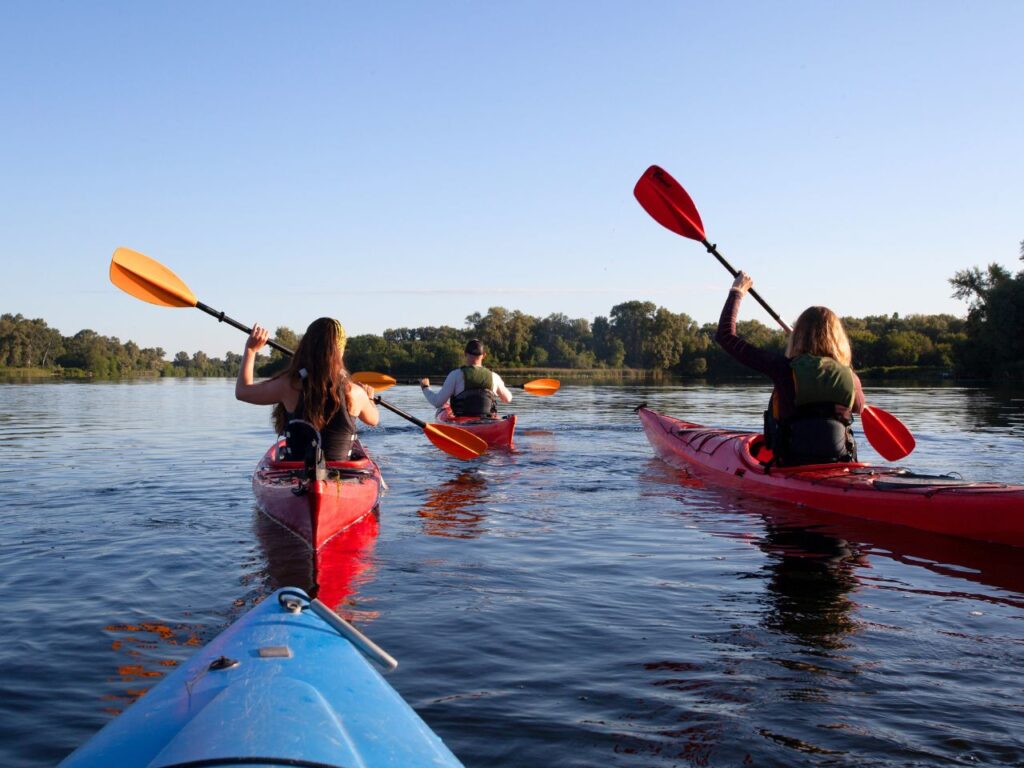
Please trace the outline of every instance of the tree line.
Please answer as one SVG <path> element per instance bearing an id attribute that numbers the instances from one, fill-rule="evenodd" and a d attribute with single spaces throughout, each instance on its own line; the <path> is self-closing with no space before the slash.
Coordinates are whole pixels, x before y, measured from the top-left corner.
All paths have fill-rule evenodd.
<path id="1" fill-rule="evenodd" d="M 497 368 L 640 369 L 687 377 L 725 378 L 750 374 L 714 344 L 715 323 L 699 324 L 685 313 L 677 313 L 648 301 L 635 300 L 613 306 L 606 317 L 572 318 L 557 312 L 541 318 L 498 306 L 470 315 L 461 329 L 449 326 L 389 329 L 380 335 L 360 335 L 349 338 L 345 361 L 350 370 L 375 370 L 403 377 L 441 374 L 463 363 L 463 348 L 469 337 L 484 339 L 488 349 L 487 365 Z M 950 281 L 954 296 L 968 302 L 967 318 L 945 315 L 843 317 L 853 347 L 855 368 L 866 375 L 901 376 L 948 374 L 963 378 L 1024 380 L 1024 270 L 1015 274 L 993 263 L 984 270 L 977 267 L 958 272 Z M 163 348 L 145 348 L 85 329 L 67 338 L 41 320 L 6 314 L 0 316 L 0 368 L 38 368 L 100 377 L 139 376 L 236 376 L 242 356 L 230 351 L 221 359 L 201 352 L 179 352 L 168 362 Z M 782 350 L 786 341 L 781 331 L 755 320 L 739 322 L 738 333 L 755 345 Z M 258 358 L 257 372 L 265 377 L 286 365 L 280 353 Z M 295 348 L 300 338 L 294 330 L 279 326 L 273 339 L 287 348 Z"/>

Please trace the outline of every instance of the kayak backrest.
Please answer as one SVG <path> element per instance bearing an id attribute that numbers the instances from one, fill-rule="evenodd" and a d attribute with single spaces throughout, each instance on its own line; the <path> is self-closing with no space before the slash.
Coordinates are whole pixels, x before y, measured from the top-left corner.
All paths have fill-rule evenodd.
<path id="1" fill-rule="evenodd" d="M 293 419 L 286 424 L 284 435 L 284 442 L 279 452 L 278 459 L 291 462 L 302 462 L 306 469 L 307 477 L 320 479 L 320 475 L 325 469 L 325 463 L 320 432 L 312 424 L 307 421 L 299 419 Z"/>

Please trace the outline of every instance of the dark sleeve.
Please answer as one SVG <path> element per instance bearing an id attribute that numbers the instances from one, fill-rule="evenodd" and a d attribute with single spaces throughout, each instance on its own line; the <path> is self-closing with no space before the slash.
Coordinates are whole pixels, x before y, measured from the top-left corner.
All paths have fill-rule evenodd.
<path id="1" fill-rule="evenodd" d="M 790 369 L 785 356 L 778 353 L 764 350 L 750 344 L 737 335 L 736 328 L 737 317 L 742 296 L 738 290 L 730 290 L 721 314 L 715 340 L 728 354 L 744 365 L 767 375 L 774 380 L 780 377 L 784 379 L 790 375 Z"/>

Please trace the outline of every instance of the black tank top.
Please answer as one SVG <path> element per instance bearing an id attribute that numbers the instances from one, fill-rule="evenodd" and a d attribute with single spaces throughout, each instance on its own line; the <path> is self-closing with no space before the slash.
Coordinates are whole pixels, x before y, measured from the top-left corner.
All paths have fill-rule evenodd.
<path id="1" fill-rule="evenodd" d="M 339 409 L 321 431 L 324 454 L 327 461 L 348 461 L 350 457 L 356 433 L 355 420 L 348 411 L 347 403 L 344 399 Z M 304 405 L 304 390 L 301 390 L 294 413 L 286 411 L 289 420 L 296 419 L 306 420 Z"/>

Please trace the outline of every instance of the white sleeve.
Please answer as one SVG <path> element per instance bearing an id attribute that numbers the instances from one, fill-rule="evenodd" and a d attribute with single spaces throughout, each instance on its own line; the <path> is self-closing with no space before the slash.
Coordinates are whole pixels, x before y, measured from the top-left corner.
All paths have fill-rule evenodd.
<path id="1" fill-rule="evenodd" d="M 463 377 L 460 369 L 455 369 L 448 374 L 443 385 L 439 391 L 435 393 L 428 388 L 421 388 L 423 395 L 434 407 L 438 409 L 443 407 L 453 395 L 457 393 L 457 385 L 462 383 Z"/>
<path id="2" fill-rule="evenodd" d="M 504 403 L 512 403 L 512 396 L 510 392 L 499 375 L 496 373 L 492 372 L 492 389 Z"/>

